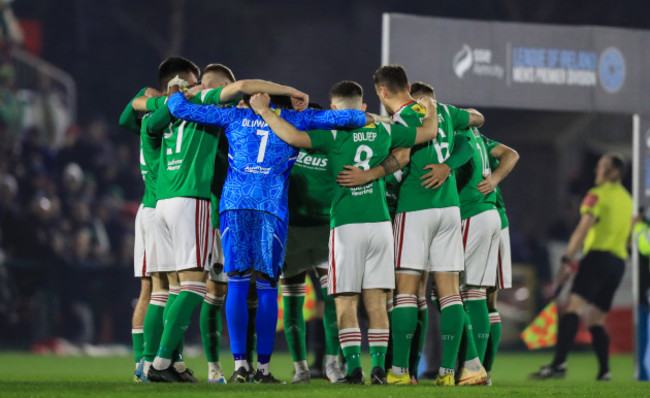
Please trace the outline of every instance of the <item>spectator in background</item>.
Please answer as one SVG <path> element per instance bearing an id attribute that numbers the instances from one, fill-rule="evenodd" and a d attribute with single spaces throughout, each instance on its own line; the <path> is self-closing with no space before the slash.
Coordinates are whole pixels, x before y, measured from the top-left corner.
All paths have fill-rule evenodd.
<path id="1" fill-rule="evenodd" d="M 12 0 L 0 0 L 0 48 L 6 49 L 15 44 L 22 45 L 24 39 L 22 30 L 14 14 L 11 6 Z"/>
<path id="2" fill-rule="evenodd" d="M 11 64 L 6 63 L 0 66 L 0 121 L 6 125 L 8 129 L 6 131 L 14 133 L 9 137 L 1 137 L 8 139 L 7 143 L 3 143 L 3 146 L 9 143 L 13 144 L 16 138 L 13 134 L 18 134 L 21 130 L 24 104 L 18 98 L 15 86 L 15 69 Z"/>

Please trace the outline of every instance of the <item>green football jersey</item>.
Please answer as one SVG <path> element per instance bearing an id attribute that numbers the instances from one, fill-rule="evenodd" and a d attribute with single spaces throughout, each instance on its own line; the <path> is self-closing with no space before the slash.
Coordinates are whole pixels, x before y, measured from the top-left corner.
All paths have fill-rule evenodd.
<path id="1" fill-rule="evenodd" d="M 211 187 L 215 161 L 218 145 L 219 129 L 212 127 L 177 119 L 171 124 L 171 128 L 164 134 L 162 142 L 160 168 L 158 177 L 157 196 L 158 200 L 180 197 L 190 197 L 206 199 L 211 199 Z M 211 95 L 197 95 L 188 101 L 197 104 L 203 104 L 206 99 L 218 100 L 222 87 L 218 89 L 208 90 Z M 147 109 L 151 106 L 160 106 L 160 98 L 153 98 L 147 101 Z"/>
<path id="2" fill-rule="evenodd" d="M 330 220 L 330 210 L 336 184 L 331 177 L 328 155 L 312 150 L 301 149 L 289 177 L 289 192 L 288 196 L 289 214 L 289 225 L 298 226 L 310 226 L 327 225 Z"/>
<path id="3" fill-rule="evenodd" d="M 379 165 L 389 154 L 391 148 L 398 147 L 410 147 L 414 145 L 417 133 L 416 128 L 386 124 L 371 124 L 361 128 L 349 131 L 325 130 L 308 131 L 313 149 L 327 153 L 330 165 L 331 175 L 334 180 L 339 172 L 348 164 L 366 170 Z M 386 199 L 385 184 L 384 180 L 380 179 L 363 186 L 349 188 L 336 185 L 330 211 L 330 228 L 353 223 L 370 223 L 386 221 L 390 220 Z"/>
<path id="4" fill-rule="evenodd" d="M 460 201 L 461 219 L 466 219 L 486 211 L 496 209 L 496 195 L 494 191 L 486 195 L 482 194 L 478 189 L 478 184 L 483 181 L 484 176 L 492 174 L 488 158 L 488 152 L 481 134 L 477 128 L 471 128 L 457 131 L 456 133 L 466 138 L 474 149 L 472 156 L 469 161 L 455 171 L 459 194 Z"/>
<path id="5" fill-rule="evenodd" d="M 421 185 L 421 177 L 429 171 L 423 168 L 430 164 L 441 164 L 447 159 L 453 149 L 455 132 L 458 128 L 466 128 L 469 122 L 469 112 L 449 105 L 439 103 L 437 107 L 438 119 L 438 135 L 436 139 L 413 147 L 409 165 L 399 191 L 397 209 L 398 213 L 434 208 L 441 208 L 460 205 L 454 174 L 450 174 L 449 178 L 439 187 L 435 189 L 428 189 Z M 425 109 L 414 101 L 405 105 L 393 115 L 393 120 L 397 123 L 411 127 L 417 127 L 421 125 L 422 119 L 426 113 Z"/>
<path id="6" fill-rule="evenodd" d="M 119 119 L 119 125 L 124 128 L 138 134 L 140 133 L 141 121 L 145 113 L 136 111 L 132 108 L 132 104 L 135 99 L 145 94 L 147 87 L 141 89 L 131 101 L 130 101 L 122 112 Z"/>
<path id="7" fill-rule="evenodd" d="M 496 206 L 500 216 L 502 225 L 501 228 L 503 229 L 509 226 L 509 222 L 506 214 L 505 203 L 503 199 L 502 193 L 499 186 L 495 187 L 496 202 Z M 483 137 L 488 153 L 488 159 L 492 170 L 495 170 L 499 164 L 499 160 L 489 153 L 497 146 L 501 144 L 484 136 Z"/>
<path id="8" fill-rule="evenodd" d="M 145 187 L 142 201 L 143 207 L 155 208 L 157 199 L 156 194 L 157 178 L 160 160 L 161 136 L 152 136 L 146 133 L 150 120 L 151 114 L 149 113 L 143 117 L 141 123 L 140 146 L 140 168 Z"/>

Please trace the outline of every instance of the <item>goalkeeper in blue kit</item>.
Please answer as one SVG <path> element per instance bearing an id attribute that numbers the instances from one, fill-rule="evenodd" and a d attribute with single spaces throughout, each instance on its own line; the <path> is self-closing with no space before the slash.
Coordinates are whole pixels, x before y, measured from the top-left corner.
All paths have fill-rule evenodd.
<path id="1" fill-rule="evenodd" d="M 258 309 L 256 318 L 258 362 L 254 380 L 258 383 L 282 383 L 269 372 L 269 365 L 274 343 L 278 311 L 277 302 L 277 282 L 284 259 L 288 220 L 288 176 L 299 152 L 275 135 L 264 120 L 248 107 L 219 108 L 212 106 L 195 105 L 188 102 L 182 94 L 178 93 L 169 97 L 168 106 L 173 116 L 193 122 L 223 127 L 229 143 L 229 169 L 219 205 L 221 230 L 225 261 L 224 270 L 228 275 L 228 295 L 226 301 L 226 312 L 232 352 L 235 360 L 235 373 L 232 379 L 238 382 L 245 382 L 249 371 L 246 354 L 246 334 L 248 322 L 247 297 L 251 275 L 255 272 L 258 301 Z M 307 109 L 302 112 L 275 108 L 278 115 L 300 130 L 354 128 L 365 126 L 373 118 L 358 110 L 322 111 Z"/>

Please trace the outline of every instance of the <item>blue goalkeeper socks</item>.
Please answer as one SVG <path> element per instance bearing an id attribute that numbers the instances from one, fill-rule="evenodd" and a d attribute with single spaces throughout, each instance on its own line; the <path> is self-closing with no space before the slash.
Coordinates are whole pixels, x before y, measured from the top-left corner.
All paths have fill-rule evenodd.
<path id="1" fill-rule="evenodd" d="M 250 281 L 250 275 L 244 276 L 229 276 L 228 281 L 228 292 L 226 300 L 226 315 L 230 340 L 231 351 L 236 358 L 246 355 L 247 327 L 248 327 L 248 312 L 247 299 Z M 276 307 L 276 315 L 277 313 L 277 305 Z"/>
<path id="2" fill-rule="evenodd" d="M 277 290 L 277 286 L 272 286 L 270 282 L 258 279 L 256 282 L 258 299 L 258 307 L 256 317 L 257 345 L 258 361 L 261 363 L 268 362 L 273 351 L 278 314 Z"/>

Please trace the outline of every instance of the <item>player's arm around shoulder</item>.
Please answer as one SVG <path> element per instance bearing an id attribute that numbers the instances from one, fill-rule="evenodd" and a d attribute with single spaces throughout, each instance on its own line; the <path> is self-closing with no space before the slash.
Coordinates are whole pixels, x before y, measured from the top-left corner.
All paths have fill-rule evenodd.
<path id="1" fill-rule="evenodd" d="M 309 101 L 308 95 L 292 87 L 275 83 L 268 81 L 253 79 L 247 80 L 240 80 L 227 85 L 221 89 L 218 100 L 219 103 L 225 103 L 240 99 L 244 94 L 252 95 L 256 93 L 266 93 L 272 95 L 281 95 L 290 96 L 294 109 L 301 111 L 307 108 Z"/>
<path id="2" fill-rule="evenodd" d="M 493 157 L 499 160 L 498 166 L 494 169 L 490 175 L 485 177 L 484 181 L 478 184 L 478 191 L 485 194 L 492 192 L 499 183 L 506 177 L 507 177 L 514 168 L 519 159 L 519 155 L 517 151 L 503 144 L 500 143 L 490 150 L 489 154 Z"/>
<path id="3" fill-rule="evenodd" d="M 485 121 L 484 117 L 478 110 L 471 108 L 466 109 L 466 110 L 469 114 L 469 119 L 467 128 L 468 127 L 482 127 Z"/>
<path id="4" fill-rule="evenodd" d="M 192 122 L 214 126 L 225 127 L 231 122 L 235 112 L 230 108 L 221 108 L 211 105 L 197 105 L 190 103 L 182 92 L 176 90 L 169 92 L 174 94 L 171 94 L 167 102 L 168 110 L 174 117 Z"/>
<path id="5" fill-rule="evenodd" d="M 407 165 L 410 160 L 410 147 L 417 144 L 430 141 L 437 137 L 438 128 L 437 103 L 433 98 L 428 97 L 424 97 L 418 100 L 419 104 L 426 109 L 426 114 L 422 121 L 422 125 L 416 128 L 411 128 L 396 124 L 382 124 L 383 127 L 390 132 L 393 145 L 393 150 L 385 160 L 379 165 L 367 170 L 363 170 L 357 167 L 351 166 L 346 166 L 337 176 L 337 182 L 340 186 L 347 187 L 351 187 L 365 185 L 372 181 L 377 180 L 393 173 L 401 169 Z"/>
<path id="6" fill-rule="evenodd" d="M 275 134 L 281 139 L 288 144 L 295 147 L 308 149 L 312 148 L 312 143 L 309 134 L 304 131 L 298 130 L 291 124 L 280 117 L 275 111 L 270 108 L 270 98 L 268 94 L 257 93 L 252 96 L 250 100 L 250 104 L 252 108 L 257 114 L 261 116 Z"/>
<path id="7" fill-rule="evenodd" d="M 416 133 L 415 144 L 418 144 L 430 141 L 437 137 L 438 131 L 438 125 L 437 102 L 436 100 L 428 96 L 424 96 L 417 101 L 420 105 L 426 109 L 426 114 L 422 121 L 422 125 L 416 128 Z"/>
<path id="8" fill-rule="evenodd" d="M 145 94 L 147 88 L 142 88 L 136 95 L 127 105 L 120 115 L 119 121 L 119 125 L 124 128 L 133 132 L 138 133 L 140 132 L 140 123 L 136 113 L 139 111 L 133 108 L 133 103 L 136 99 Z"/>

